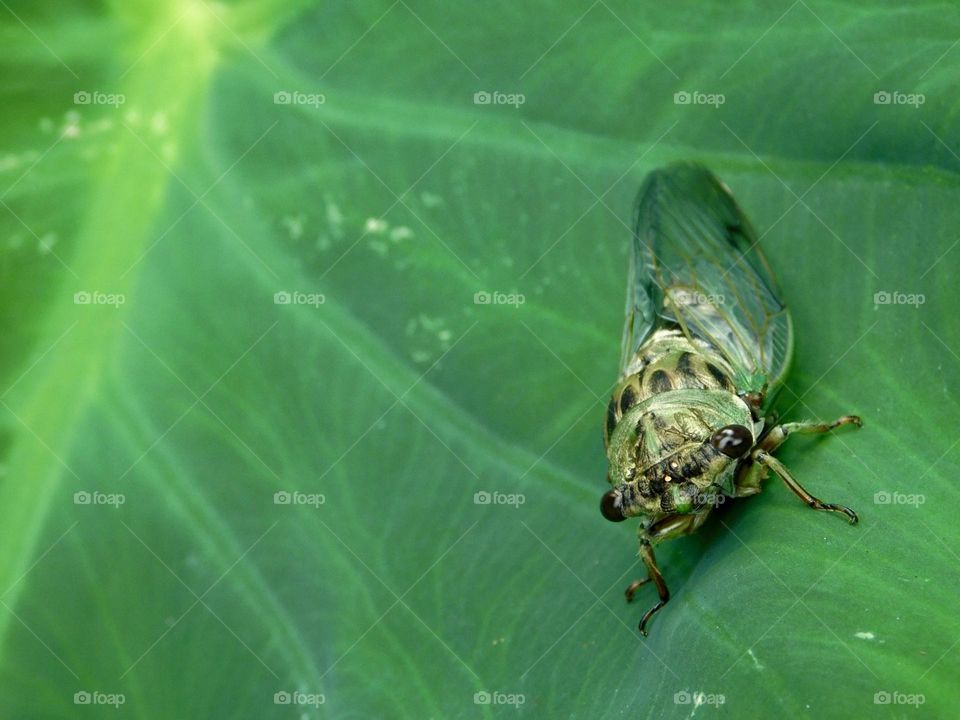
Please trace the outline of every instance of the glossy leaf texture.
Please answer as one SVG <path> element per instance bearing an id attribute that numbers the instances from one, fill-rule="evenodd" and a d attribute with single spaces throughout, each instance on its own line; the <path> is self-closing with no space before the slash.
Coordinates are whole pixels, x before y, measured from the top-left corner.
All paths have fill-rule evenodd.
<path id="1" fill-rule="evenodd" d="M 957 714 L 958 640 L 958 295 L 960 165 L 955 94 L 960 16 L 948 7 L 836 2 L 685 4 L 620 1 L 443 3 L 431 1 L 54 2 L 0 2 L 3 144 L 0 159 L 0 713 L 5 717 L 268 718 L 679 717 L 949 717 Z M 606 470 L 601 441 L 606 399 L 617 373 L 633 199 L 646 172 L 675 159 L 703 162 L 730 186 L 755 226 L 793 316 L 797 355 L 777 407 L 787 421 L 861 414 L 865 428 L 826 438 L 792 438 L 778 456 L 812 492 L 860 511 L 859 527 L 808 509 L 774 479 L 761 495 L 726 506 L 701 532 L 657 550 L 674 598 L 641 640 L 635 626 L 654 594 L 648 586 L 629 607 L 621 591 L 640 572 L 632 523 L 607 524 L 597 510 Z"/>

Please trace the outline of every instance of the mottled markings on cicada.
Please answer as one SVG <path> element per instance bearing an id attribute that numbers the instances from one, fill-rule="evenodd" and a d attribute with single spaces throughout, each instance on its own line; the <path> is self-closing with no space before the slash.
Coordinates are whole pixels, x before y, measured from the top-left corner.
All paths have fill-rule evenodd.
<path id="1" fill-rule="evenodd" d="M 637 401 L 637 397 L 633 389 L 629 384 L 623 390 L 621 394 L 619 403 L 621 415 L 627 412 Z"/>
<path id="2" fill-rule="evenodd" d="M 702 472 L 702 468 L 695 462 L 687 462 L 682 467 L 680 473 L 683 478 L 691 478 L 699 476 Z"/>
<path id="3" fill-rule="evenodd" d="M 651 375 L 649 379 L 649 387 L 652 393 L 661 393 L 673 389 L 673 384 L 669 375 L 665 370 L 656 370 Z"/>
<path id="4" fill-rule="evenodd" d="M 680 487 L 681 493 L 692 503 L 700 494 L 700 490 L 697 485 L 691 482 L 685 482 Z"/>
<path id="5" fill-rule="evenodd" d="M 693 365 L 693 355 L 691 352 L 685 351 L 678 358 L 676 367 L 678 372 L 682 375 L 684 379 L 691 382 L 695 382 L 699 380 L 695 369 Z"/>
<path id="6" fill-rule="evenodd" d="M 732 390 L 733 386 L 728 377 L 724 372 L 708 361 L 706 365 L 707 370 L 710 374 L 721 387 L 728 390 Z"/>
<path id="7" fill-rule="evenodd" d="M 617 414 L 617 401 L 615 395 L 610 401 L 607 408 L 606 435 L 608 440 L 614 430 L 618 419 Z"/>

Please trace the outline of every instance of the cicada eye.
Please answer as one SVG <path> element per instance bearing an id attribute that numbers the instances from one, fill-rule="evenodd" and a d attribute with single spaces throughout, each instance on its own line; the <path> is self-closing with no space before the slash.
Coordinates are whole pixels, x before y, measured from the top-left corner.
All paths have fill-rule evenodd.
<path id="1" fill-rule="evenodd" d="M 623 497 L 615 490 L 610 490 L 602 496 L 600 506 L 601 512 L 604 518 L 612 522 L 620 522 L 625 520 L 620 504 Z"/>
<path id="2" fill-rule="evenodd" d="M 749 429 L 742 425 L 728 425 L 715 432 L 710 440 L 711 444 L 723 454 L 731 458 L 739 458 L 751 449 L 752 441 L 752 435 Z"/>

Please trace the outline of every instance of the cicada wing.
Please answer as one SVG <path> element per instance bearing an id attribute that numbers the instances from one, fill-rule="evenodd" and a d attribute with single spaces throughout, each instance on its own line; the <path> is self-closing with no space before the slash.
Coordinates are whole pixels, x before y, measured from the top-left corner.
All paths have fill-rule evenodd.
<path id="1" fill-rule="evenodd" d="M 627 287 L 625 322 L 622 340 L 620 368 L 622 376 L 626 372 L 638 350 L 658 325 L 658 298 L 653 269 L 648 256 L 638 252 L 635 240 L 630 254 Z"/>
<path id="2" fill-rule="evenodd" d="M 722 354 L 736 373 L 738 386 L 744 391 L 760 390 L 766 382 L 773 391 L 787 372 L 792 348 L 792 331 L 790 319 L 773 275 L 757 241 L 756 234 L 727 187 L 701 165 L 683 163 L 672 165 L 649 174 L 638 196 L 628 295 L 627 326 L 624 333 L 623 363 L 627 363 L 649 334 L 661 326 L 679 326 L 688 337 L 707 340 Z"/>

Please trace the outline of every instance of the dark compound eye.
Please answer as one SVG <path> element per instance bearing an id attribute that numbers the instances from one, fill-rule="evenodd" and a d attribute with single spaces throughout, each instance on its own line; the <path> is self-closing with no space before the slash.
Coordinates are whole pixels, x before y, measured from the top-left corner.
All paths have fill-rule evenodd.
<path id="1" fill-rule="evenodd" d="M 602 496 L 600 506 L 601 512 L 604 518 L 612 522 L 620 522 L 626 519 L 623 514 L 620 506 L 621 496 L 616 490 L 610 490 Z"/>
<path id="2" fill-rule="evenodd" d="M 743 425 L 729 425 L 718 430 L 710 439 L 711 444 L 723 454 L 732 458 L 738 458 L 742 456 L 752 447 L 752 433 Z"/>

